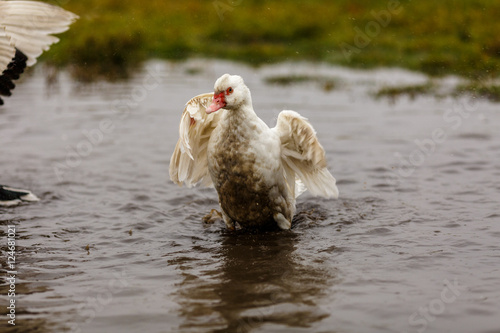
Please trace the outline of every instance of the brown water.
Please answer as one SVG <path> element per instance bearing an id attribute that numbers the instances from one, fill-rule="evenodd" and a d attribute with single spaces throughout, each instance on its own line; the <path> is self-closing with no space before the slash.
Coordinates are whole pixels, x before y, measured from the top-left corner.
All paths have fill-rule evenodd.
<path id="1" fill-rule="evenodd" d="M 19 85 L 0 112 L 1 183 L 33 190 L 42 202 L 0 210 L 1 276 L 5 279 L 7 225 L 16 224 L 17 239 L 16 332 L 305 332 L 500 332 L 500 114 L 498 105 L 465 97 L 459 99 L 423 97 L 412 100 L 374 100 L 369 94 L 385 84 L 419 83 L 427 79 L 421 75 L 395 70 L 363 72 L 310 64 L 280 64 L 257 69 L 220 61 L 195 60 L 178 64 L 151 61 L 141 73 L 125 82 L 82 85 L 72 81 L 66 73 L 59 73 L 49 84 L 41 65 Z M 222 224 L 204 225 L 200 219 L 218 204 L 214 190 L 178 188 L 168 181 L 168 162 L 178 136 L 177 128 L 184 103 L 194 95 L 211 91 L 215 78 L 226 72 L 242 75 L 251 90 L 256 111 L 271 126 L 280 109 L 294 109 L 311 120 L 324 147 L 341 193 L 339 201 L 322 200 L 305 195 L 300 198 L 292 231 L 258 234 L 228 232 Z M 282 86 L 265 84 L 265 77 L 289 73 L 327 76 L 336 80 L 335 90 L 326 90 L 316 82 Z M 11 331 L 5 315 L 8 285 L 2 285 L 0 300 L 2 333 Z"/>

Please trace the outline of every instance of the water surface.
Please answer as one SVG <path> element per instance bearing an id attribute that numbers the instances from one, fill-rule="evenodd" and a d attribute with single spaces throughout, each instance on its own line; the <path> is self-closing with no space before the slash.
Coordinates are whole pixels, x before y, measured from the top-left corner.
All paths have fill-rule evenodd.
<path id="1" fill-rule="evenodd" d="M 73 81 L 65 71 L 47 78 L 47 71 L 40 66 L 22 81 L 0 111 L 1 183 L 33 190 L 41 199 L 39 203 L 0 209 L 1 275 L 5 275 L 7 224 L 17 225 L 17 332 L 36 332 L 482 332 L 500 332 L 500 216 L 498 205 L 500 186 L 500 115 L 497 105 L 463 96 L 459 98 L 373 99 L 371 94 L 383 85 L 425 83 L 425 76 L 398 70 L 357 71 L 321 65 L 283 64 L 253 68 L 221 61 L 193 60 L 183 63 L 151 62 L 126 82 L 83 85 Z M 326 151 L 330 168 L 338 181 L 340 200 L 323 200 L 306 194 L 298 199 L 298 211 L 292 231 L 258 234 L 227 231 L 222 223 L 202 224 L 202 217 L 218 204 L 214 189 L 183 189 L 168 181 L 168 162 L 178 136 L 177 128 L 184 103 L 191 97 L 212 90 L 215 79 L 225 72 L 242 75 L 250 88 L 257 114 L 271 126 L 282 109 L 294 109 L 311 120 Z M 334 90 L 312 81 L 284 86 L 266 84 L 266 77 L 287 74 L 325 76 L 335 81 Z M 0 297 L 1 308 L 8 303 L 7 287 L 4 283 Z M 2 315 L 2 332 L 13 331 Z"/>

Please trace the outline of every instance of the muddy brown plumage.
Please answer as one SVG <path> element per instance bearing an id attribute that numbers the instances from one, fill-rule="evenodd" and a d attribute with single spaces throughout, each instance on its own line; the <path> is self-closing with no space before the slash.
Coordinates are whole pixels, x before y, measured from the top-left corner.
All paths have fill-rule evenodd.
<path id="1" fill-rule="evenodd" d="M 221 132 L 226 134 L 220 138 L 214 139 L 211 143 L 212 147 L 218 147 L 213 149 L 214 153 L 209 155 L 209 167 L 214 185 L 218 193 L 220 206 L 230 219 L 239 223 L 242 227 L 253 228 L 269 227 L 271 223 L 275 224 L 272 216 L 277 212 L 283 213 L 286 217 L 291 219 L 291 210 L 282 209 L 281 205 L 277 205 L 275 201 L 291 201 L 287 198 L 270 198 L 270 194 L 285 193 L 284 184 L 280 183 L 269 184 L 259 168 L 261 162 L 251 148 L 251 145 L 256 144 L 247 134 L 252 132 L 247 131 L 248 124 L 242 123 L 238 116 L 233 114 L 228 121 L 222 124 Z M 257 132 L 257 136 L 263 134 Z"/>
<path id="2" fill-rule="evenodd" d="M 179 132 L 180 137 L 171 159 L 169 172 L 172 181 L 180 185 L 185 184 L 189 186 L 201 183 L 208 186 L 213 185 L 217 191 L 222 212 L 222 217 L 228 228 L 234 229 L 237 222 L 242 228 L 261 228 L 278 227 L 282 229 L 290 229 L 293 216 L 295 212 L 295 198 L 307 188 L 312 194 L 327 197 L 338 197 L 338 191 L 334 179 L 327 169 L 324 150 L 318 141 L 314 130 L 306 119 L 294 111 L 283 111 L 279 114 L 276 127 L 271 129 L 258 117 L 253 109 L 250 92 L 241 77 L 225 74 L 216 81 L 213 94 L 204 94 L 195 97 L 188 102 L 182 116 Z M 214 214 L 210 214 L 210 221 Z"/>

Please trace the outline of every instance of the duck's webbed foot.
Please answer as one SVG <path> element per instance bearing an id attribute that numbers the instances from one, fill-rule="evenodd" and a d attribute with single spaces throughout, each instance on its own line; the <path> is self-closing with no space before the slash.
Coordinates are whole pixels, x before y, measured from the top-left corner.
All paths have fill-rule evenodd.
<path id="1" fill-rule="evenodd" d="M 226 225 L 229 230 L 234 231 L 236 229 L 235 225 L 235 221 L 231 218 L 223 211 L 222 212 L 223 219 Z"/>
<path id="2" fill-rule="evenodd" d="M 223 219 L 223 217 L 221 213 L 215 209 L 212 209 L 210 213 L 206 215 L 202 218 L 203 222 L 207 224 L 212 224 Z"/>
<path id="3" fill-rule="evenodd" d="M 285 230 L 289 230 L 291 227 L 291 221 L 287 219 L 286 219 L 284 215 L 280 213 L 276 213 L 273 217 L 280 229 Z"/>

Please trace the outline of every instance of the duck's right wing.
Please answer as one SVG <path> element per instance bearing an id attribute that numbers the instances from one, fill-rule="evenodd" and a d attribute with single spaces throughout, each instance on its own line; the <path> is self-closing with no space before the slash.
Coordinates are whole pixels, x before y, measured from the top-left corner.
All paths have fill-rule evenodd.
<path id="1" fill-rule="evenodd" d="M 182 115 L 179 130 L 179 138 L 172 156 L 170 162 L 169 172 L 171 180 L 175 183 L 180 185 L 184 184 L 189 187 L 194 186 L 200 183 L 205 186 L 213 186 L 208 170 L 208 163 L 207 152 L 209 139 L 219 120 L 221 112 L 217 112 L 209 114 L 206 113 L 206 109 L 211 103 L 213 99 L 213 93 L 209 93 L 199 95 L 188 101 Z"/>

